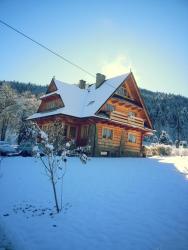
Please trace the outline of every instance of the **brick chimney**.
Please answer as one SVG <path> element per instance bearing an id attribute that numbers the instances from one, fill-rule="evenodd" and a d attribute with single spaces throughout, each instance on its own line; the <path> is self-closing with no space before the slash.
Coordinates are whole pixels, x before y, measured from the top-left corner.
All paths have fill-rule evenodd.
<path id="1" fill-rule="evenodd" d="M 96 88 L 99 88 L 105 80 L 106 76 L 100 73 L 97 73 L 96 76 Z"/>
<path id="2" fill-rule="evenodd" d="M 85 89 L 86 85 L 86 81 L 82 80 L 80 80 L 78 85 L 80 89 Z"/>

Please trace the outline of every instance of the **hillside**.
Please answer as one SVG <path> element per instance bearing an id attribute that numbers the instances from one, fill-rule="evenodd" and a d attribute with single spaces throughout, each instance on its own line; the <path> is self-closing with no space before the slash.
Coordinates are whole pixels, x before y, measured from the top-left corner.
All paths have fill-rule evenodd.
<path id="1" fill-rule="evenodd" d="M 35 95 L 39 95 L 39 96 L 43 93 L 45 93 L 47 86 L 38 85 L 28 82 L 30 83 L 25 83 L 14 81 L 0 81 L 0 86 L 2 86 L 2 84 L 7 84 L 14 90 L 18 93 L 21 94 L 25 92 L 30 92 Z"/>
<path id="2" fill-rule="evenodd" d="M 170 138 L 174 141 L 179 138 L 181 140 L 188 140 L 188 98 L 178 95 L 162 93 L 163 92 L 154 92 L 144 89 L 140 89 L 149 113 L 155 130 L 158 137 L 163 129 L 169 134 Z M 0 81 L 0 86 L 4 85 L 2 84 L 8 85 L 15 91 L 18 98 L 24 100 L 31 98 L 31 94 L 34 99 L 30 104 L 33 103 L 33 108 L 30 107 L 30 113 L 35 112 L 36 108 L 36 103 L 35 101 L 39 102 L 39 96 L 45 93 L 47 86 L 43 86 L 30 83 L 22 83 L 15 81 L 6 82 L 4 81 Z"/>
<path id="3" fill-rule="evenodd" d="M 143 97 L 149 113 L 155 130 L 157 131 L 157 136 L 159 135 L 162 130 L 163 130 L 167 131 L 173 141 L 179 138 L 181 140 L 188 140 L 188 98 L 179 95 L 169 94 L 158 92 L 154 92 L 143 89 L 141 89 L 141 92 Z"/>

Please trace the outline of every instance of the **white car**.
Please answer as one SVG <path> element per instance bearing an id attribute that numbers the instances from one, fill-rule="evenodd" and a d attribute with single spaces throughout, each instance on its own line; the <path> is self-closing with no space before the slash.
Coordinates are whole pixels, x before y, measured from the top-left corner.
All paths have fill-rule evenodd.
<path id="1" fill-rule="evenodd" d="M 0 141 L 0 155 L 3 156 L 8 156 L 17 155 L 19 154 L 15 148 L 13 146 L 8 143 L 4 141 Z"/>

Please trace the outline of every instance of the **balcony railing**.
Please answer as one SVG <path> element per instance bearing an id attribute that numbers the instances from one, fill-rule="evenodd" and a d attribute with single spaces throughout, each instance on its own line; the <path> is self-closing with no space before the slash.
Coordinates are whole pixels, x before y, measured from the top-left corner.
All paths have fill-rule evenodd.
<path id="1" fill-rule="evenodd" d="M 114 121 L 121 123 L 125 125 L 129 125 L 135 127 L 135 126 L 140 128 L 144 128 L 144 120 L 142 118 L 134 117 L 129 117 L 128 115 L 115 111 L 114 111 L 110 113 L 110 118 L 113 122 Z"/>

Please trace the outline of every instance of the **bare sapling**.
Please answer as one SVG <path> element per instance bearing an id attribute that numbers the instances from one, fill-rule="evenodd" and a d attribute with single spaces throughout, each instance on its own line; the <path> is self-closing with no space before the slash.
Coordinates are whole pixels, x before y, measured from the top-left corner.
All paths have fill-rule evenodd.
<path id="1" fill-rule="evenodd" d="M 70 154 L 71 149 L 71 144 L 72 143 L 68 142 L 61 143 L 61 152 L 60 152 L 58 147 L 54 147 L 53 143 L 49 140 L 49 138 L 48 134 L 41 130 L 38 125 L 34 124 L 33 125 L 32 132 L 32 136 L 34 139 L 34 146 L 33 148 L 34 156 L 40 159 L 45 171 L 45 173 L 49 179 L 51 184 L 55 203 L 56 212 L 58 213 L 62 210 L 62 206 L 63 188 L 64 179 L 67 169 L 67 155 Z M 77 150 L 77 154 L 79 157 L 82 163 L 86 163 L 87 162 L 87 158 L 86 154 L 83 153 L 82 150 Z M 59 184 L 61 188 L 60 189 L 60 195 L 57 191 L 57 184 Z"/>

